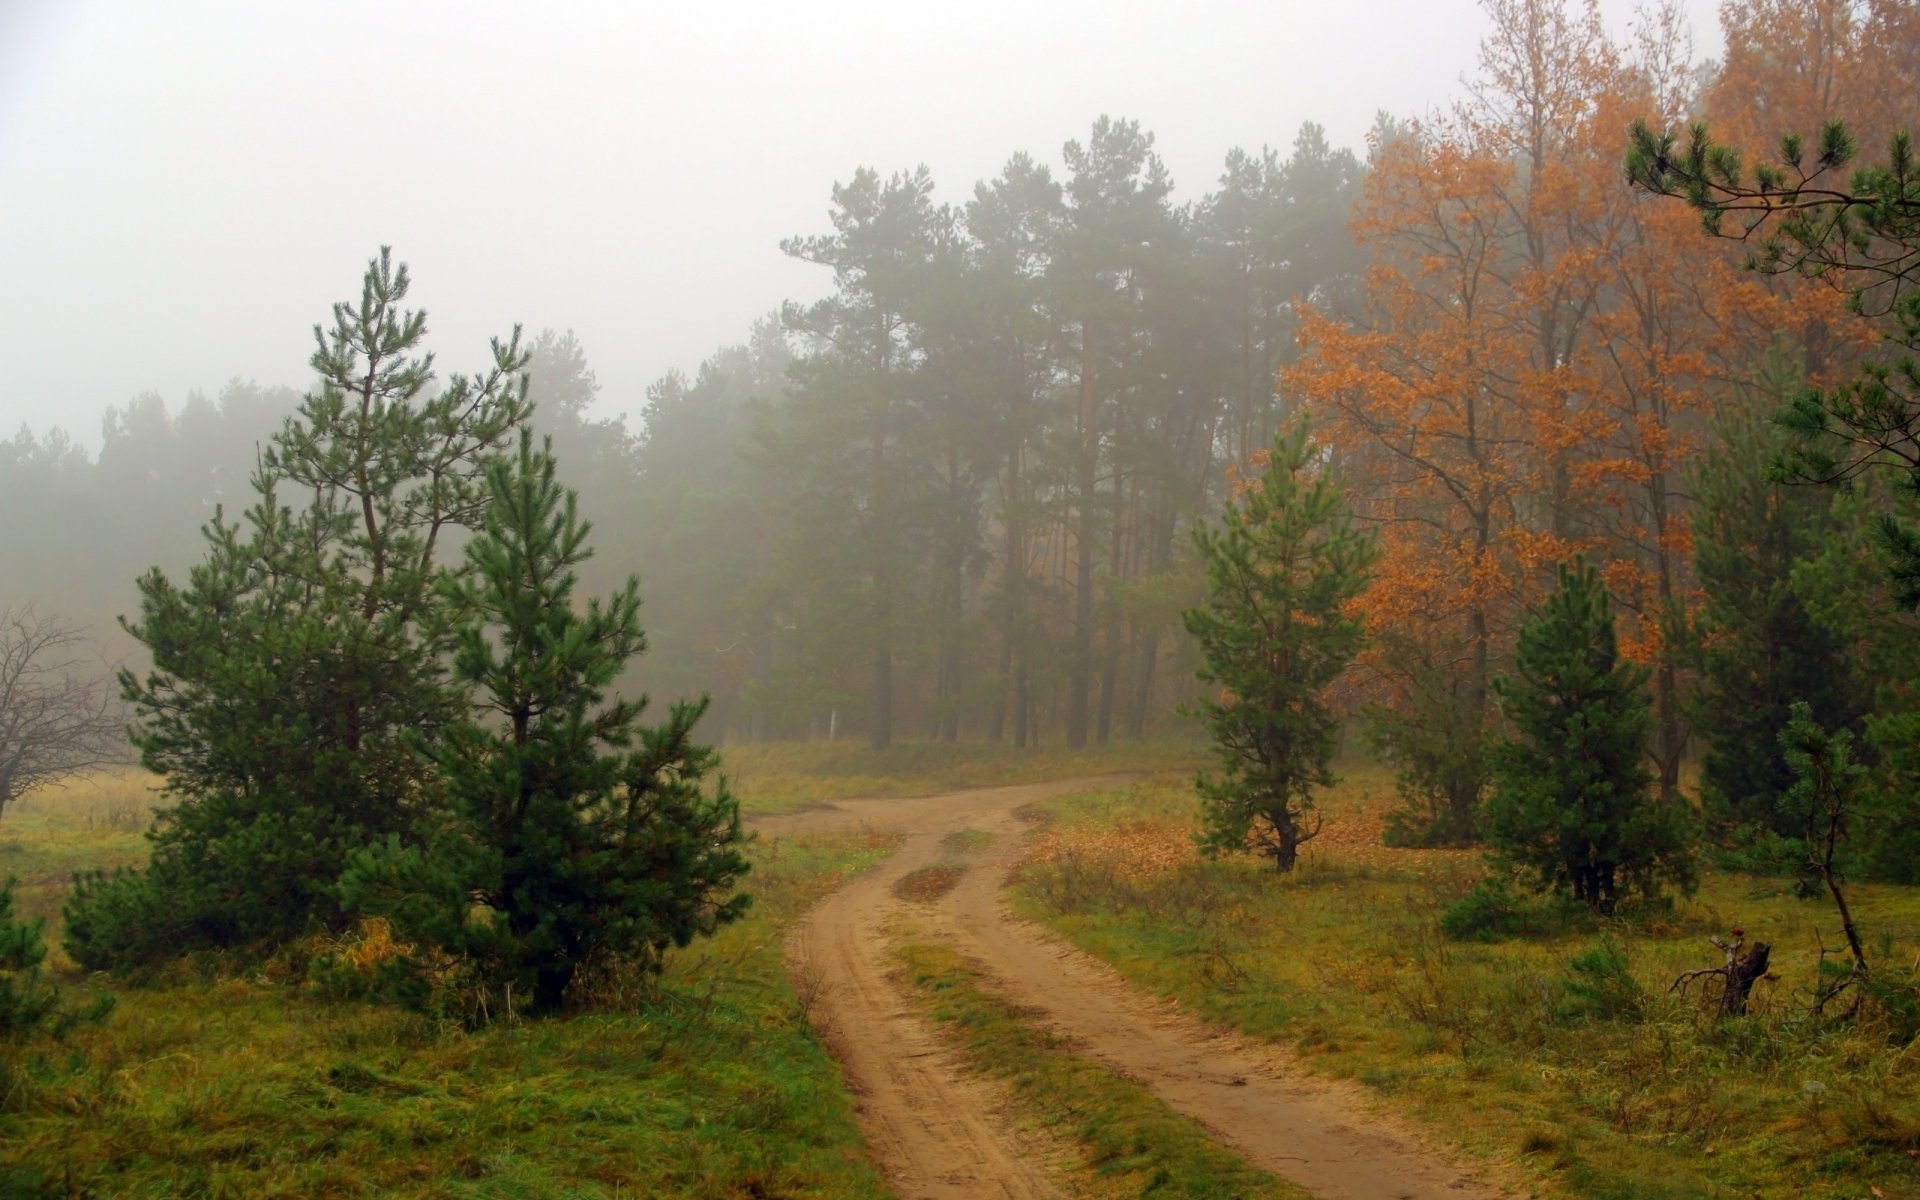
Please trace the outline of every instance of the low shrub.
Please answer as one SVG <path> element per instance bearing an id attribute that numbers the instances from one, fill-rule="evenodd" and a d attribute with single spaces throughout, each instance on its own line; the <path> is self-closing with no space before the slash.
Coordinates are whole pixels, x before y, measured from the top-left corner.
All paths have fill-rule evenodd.
<path id="1" fill-rule="evenodd" d="M 13 914 L 14 879 L 0 883 L 0 1045 L 22 1042 L 30 1036 L 42 1033 L 62 1034 L 79 1023 L 104 1019 L 113 1004 L 111 996 L 103 997 L 87 1008 L 77 1009 L 66 1004 L 58 986 L 43 975 L 42 966 L 47 953 L 44 937 L 44 922 L 39 919 L 17 919 Z"/>
<path id="2" fill-rule="evenodd" d="M 1556 1010 L 1556 1016 L 1565 1021 L 1604 1020 L 1637 1021 L 1645 1015 L 1649 999 L 1648 994 L 1631 974 L 1629 960 L 1622 944 L 1610 936 L 1603 936 L 1597 945 L 1570 960 L 1563 985 L 1564 999 Z"/>
<path id="3" fill-rule="evenodd" d="M 1517 936 L 1527 931 L 1528 924 L 1521 899 L 1506 876 L 1497 874 L 1486 877 L 1464 896 L 1445 909 L 1440 918 L 1441 931 L 1448 937 L 1457 940 L 1491 941 Z"/>

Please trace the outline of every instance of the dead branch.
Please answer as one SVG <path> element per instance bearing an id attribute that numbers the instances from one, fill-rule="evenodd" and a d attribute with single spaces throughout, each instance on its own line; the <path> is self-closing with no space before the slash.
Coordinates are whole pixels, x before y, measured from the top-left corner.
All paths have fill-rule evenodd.
<path id="1" fill-rule="evenodd" d="M 1829 954 L 1838 953 L 1826 946 L 1816 926 L 1814 932 L 1818 949 L 1814 996 L 1811 1011 L 1814 1016 L 1824 1015 L 1826 1007 L 1855 984 L 1864 980 L 1868 972 L 1864 958 L 1857 950 L 1857 938 L 1848 927 L 1852 964 L 1848 972 L 1830 986 L 1822 989 L 1818 981 L 1826 975 L 1825 964 Z M 1858 1012 L 1862 996 L 1860 991 L 1855 991 L 1845 1017 L 1851 1019 Z"/>
<path id="2" fill-rule="evenodd" d="M 1721 965 L 1681 973 L 1669 987 L 1669 995 L 1676 991 L 1684 996 L 1694 981 L 1710 977 L 1718 977 L 1722 984 L 1719 1000 L 1719 1011 L 1721 1016 L 1737 1016 L 1745 1014 L 1753 986 L 1760 978 L 1767 978 L 1771 947 L 1768 943 L 1756 941 L 1749 947 L 1744 943 L 1744 930 L 1734 929 L 1731 941 L 1711 936 L 1709 941 L 1724 954 L 1725 962 Z"/>

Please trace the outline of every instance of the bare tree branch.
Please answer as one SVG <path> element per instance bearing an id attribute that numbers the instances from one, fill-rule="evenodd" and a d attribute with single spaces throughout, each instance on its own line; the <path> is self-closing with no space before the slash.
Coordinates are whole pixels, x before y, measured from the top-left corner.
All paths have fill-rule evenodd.
<path id="1" fill-rule="evenodd" d="M 123 714 L 103 663 L 97 669 L 83 658 L 84 632 L 53 617 L 42 617 L 29 605 L 0 609 L 0 816 L 17 799 L 34 790 L 80 773 L 131 762 Z"/>

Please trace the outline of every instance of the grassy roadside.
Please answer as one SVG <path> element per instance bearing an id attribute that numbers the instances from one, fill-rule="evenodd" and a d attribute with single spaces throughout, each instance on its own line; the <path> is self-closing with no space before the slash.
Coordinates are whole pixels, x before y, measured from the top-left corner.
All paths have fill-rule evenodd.
<path id="1" fill-rule="evenodd" d="M 884 1197 L 887 1193 L 865 1153 L 837 1068 L 809 1031 L 780 959 L 781 932 L 814 898 L 888 852 L 885 839 L 852 836 L 757 845 L 751 916 L 673 958 L 657 993 L 571 1018 L 454 1034 L 401 1011 L 327 999 L 311 988 L 246 978 L 125 989 L 109 1022 L 52 1042 L 0 1049 L 0 1196 L 791 1197 Z M 43 863 L 55 851 L 42 847 L 17 854 Z"/>
<path id="2" fill-rule="evenodd" d="M 1065 1183 L 1070 1195 L 1089 1197 L 1167 1196 L 1205 1200 L 1306 1200 L 1306 1193 L 1246 1164 L 1240 1157 L 1212 1142 L 1198 1124 L 1174 1112 L 1143 1087 L 1075 1054 L 1064 1041 L 1031 1025 L 1018 1010 L 981 989 L 980 976 L 961 956 L 945 946 L 909 939 L 895 947 L 895 958 L 914 991 L 918 1007 L 958 1046 L 971 1067 L 1008 1084 L 1027 1116 L 1078 1147 L 1080 1154 Z"/>
<path id="3" fill-rule="evenodd" d="M 1184 841 L 1192 825 L 1193 793 L 1182 779 L 1059 798 L 1047 807 L 1055 819 L 1017 890 L 1015 902 L 1150 989 L 1251 1034 L 1293 1042 L 1311 1067 L 1365 1082 L 1481 1154 L 1519 1161 L 1550 1194 L 1625 1200 L 1709 1197 L 1920 1198 L 1920 1043 L 1900 1043 L 1885 1021 L 1850 1026 L 1807 1019 L 1804 993 L 1817 965 L 1816 927 L 1835 945 L 1830 909 L 1794 898 L 1775 881 L 1710 873 L 1698 898 L 1640 922 L 1571 923 L 1548 935 L 1494 944 L 1448 942 L 1438 934 L 1437 915 L 1480 875 L 1476 854 L 1385 851 L 1374 836 L 1391 786 L 1378 769 L 1359 769 L 1327 798 L 1328 827 L 1293 878 L 1279 879 L 1256 861 L 1196 862 Z M 1778 982 L 1764 985 L 1753 1016 L 1725 1025 L 1665 990 L 1679 971 L 1713 964 L 1707 936 L 1736 926 L 1774 944 Z M 1920 952 L 1920 891 L 1862 886 L 1854 890 L 1855 912 L 1886 963 L 1904 967 Z"/>
<path id="4" fill-rule="evenodd" d="M 1004 786 L 1123 772 L 1190 769 L 1207 761 L 1206 745 L 1189 737 L 1164 737 L 1137 742 L 1121 741 L 1077 751 L 1061 746 L 1015 748 L 1010 745 L 905 740 L 879 752 L 857 739 L 730 746 L 722 750 L 725 768 L 746 813 L 777 814 L 843 799 L 877 796 L 915 797 L 974 787 Z"/>
<path id="5" fill-rule="evenodd" d="M 145 860 L 148 848 L 144 836 L 156 798 L 151 777 L 138 769 L 104 773 L 30 794 L 0 814 L 0 881 L 10 877 L 17 879 L 16 903 L 22 916 L 46 918 L 55 924 L 72 875 L 79 870 L 139 864 Z M 49 931 L 57 943 L 57 928 Z"/>

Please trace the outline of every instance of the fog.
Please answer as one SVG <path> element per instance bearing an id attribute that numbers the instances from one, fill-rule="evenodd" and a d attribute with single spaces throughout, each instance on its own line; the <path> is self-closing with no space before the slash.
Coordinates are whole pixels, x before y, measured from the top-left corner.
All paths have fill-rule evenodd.
<path id="1" fill-rule="evenodd" d="M 944 199 L 959 200 L 1017 149 L 1048 163 L 1100 113 L 1133 118 L 1154 135 L 1184 203 L 1211 189 L 1229 147 L 1286 146 L 1303 119 L 1323 123 L 1333 144 L 1358 147 L 1377 110 L 1415 116 L 1457 96 L 1486 23 L 1476 4 L 1368 0 L 1345 3 L 1099 3 L 599 5 L 415 4 L 75 3 L 17 0 L 0 16 L 0 290 L 1 428 L 60 426 L 97 448 L 103 410 L 152 389 L 173 404 L 234 377 L 304 387 L 311 326 L 354 287 L 366 256 L 385 243 L 412 265 L 444 365 L 460 369 L 513 324 L 576 330 L 602 383 L 601 410 L 637 416 L 643 387 L 672 367 L 687 369 L 781 301 L 824 293 L 827 273 L 782 256 L 779 239 L 823 227 L 830 186 L 866 164 L 885 172 L 927 163 Z M 1711 0 L 1689 0 L 1699 57 L 1717 49 Z M 1602 12 L 1623 33 L 1632 5 L 1609 0 Z"/>

